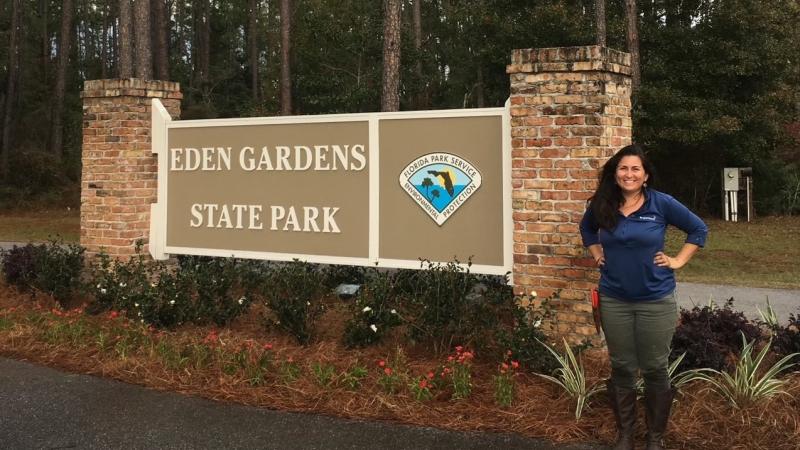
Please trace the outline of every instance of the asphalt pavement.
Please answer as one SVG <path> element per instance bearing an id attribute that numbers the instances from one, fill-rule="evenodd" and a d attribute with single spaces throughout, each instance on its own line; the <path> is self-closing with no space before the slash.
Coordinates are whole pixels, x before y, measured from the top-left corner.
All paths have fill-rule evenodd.
<path id="1" fill-rule="evenodd" d="M 66 373 L 24 362 L 0 358 L 0 448 L 17 450 L 40 449 L 279 449 L 459 449 L 596 450 L 607 448 L 595 442 L 561 445 L 513 434 L 458 432 L 386 422 L 349 420 L 329 416 L 284 412 L 211 401 L 170 392 L 161 392 L 98 377 Z"/>

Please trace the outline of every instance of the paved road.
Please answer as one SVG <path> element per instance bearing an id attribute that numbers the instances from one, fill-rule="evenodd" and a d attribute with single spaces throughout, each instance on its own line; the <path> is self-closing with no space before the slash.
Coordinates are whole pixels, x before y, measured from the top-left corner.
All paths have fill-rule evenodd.
<path id="1" fill-rule="evenodd" d="M 280 449 L 459 449 L 598 450 L 606 448 L 596 444 L 555 445 L 546 441 L 530 439 L 511 434 L 453 432 L 384 422 L 355 421 L 320 415 L 290 413 L 215 402 L 173 393 L 159 392 L 93 376 L 70 374 L 31 364 L 0 357 L 0 448 L 13 450 L 42 449 Z"/>
<path id="2" fill-rule="evenodd" d="M 677 283 L 676 296 L 680 306 L 689 309 L 696 305 L 701 306 L 708 305 L 710 300 L 720 306 L 730 298 L 734 299 L 733 309 L 741 311 L 751 320 L 760 319 L 757 307 L 766 312 L 767 298 L 782 324 L 787 323 L 790 313 L 800 317 L 800 290 L 756 288 L 726 285 L 721 285 L 694 283 Z"/>

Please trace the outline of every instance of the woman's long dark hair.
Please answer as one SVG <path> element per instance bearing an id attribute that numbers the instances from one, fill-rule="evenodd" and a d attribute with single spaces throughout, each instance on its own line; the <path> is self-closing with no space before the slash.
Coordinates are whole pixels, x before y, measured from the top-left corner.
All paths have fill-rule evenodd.
<path id="1" fill-rule="evenodd" d="M 626 156 L 637 156 L 641 159 L 643 168 L 648 177 L 647 181 L 648 186 L 652 186 L 655 178 L 655 172 L 652 164 L 645 155 L 641 147 L 634 144 L 622 148 L 604 164 L 600 173 L 598 187 L 591 199 L 590 207 L 599 226 L 607 230 L 613 230 L 616 226 L 618 219 L 617 211 L 623 202 L 622 192 L 616 181 L 616 170 L 621 159 Z"/>

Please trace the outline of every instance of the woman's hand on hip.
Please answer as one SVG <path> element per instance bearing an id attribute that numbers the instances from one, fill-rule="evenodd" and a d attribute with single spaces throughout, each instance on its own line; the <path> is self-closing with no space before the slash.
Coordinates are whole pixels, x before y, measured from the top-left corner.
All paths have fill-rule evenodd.
<path id="1" fill-rule="evenodd" d="M 657 252 L 654 257 L 654 263 L 656 266 L 669 268 L 674 270 L 675 269 L 680 269 L 686 263 L 675 257 L 671 257 L 667 255 L 663 252 Z"/>

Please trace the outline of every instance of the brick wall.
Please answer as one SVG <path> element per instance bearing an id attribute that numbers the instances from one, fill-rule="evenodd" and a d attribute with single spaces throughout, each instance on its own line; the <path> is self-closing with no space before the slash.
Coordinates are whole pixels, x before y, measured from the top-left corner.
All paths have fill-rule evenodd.
<path id="1" fill-rule="evenodd" d="M 151 153 L 151 98 L 159 98 L 174 119 L 180 115 L 181 95 L 179 83 L 134 79 L 86 80 L 83 92 L 83 132 L 81 198 L 81 229 L 80 242 L 91 256 L 102 249 L 112 256 L 125 258 L 133 254 L 137 239 L 147 243 L 149 233 L 150 204 L 156 202 L 157 173 L 156 156 Z"/>
<path id="2" fill-rule="evenodd" d="M 535 291 L 540 300 L 558 291 L 558 299 L 552 304 L 558 312 L 557 331 L 575 341 L 595 334 L 588 291 L 597 283 L 598 274 L 593 262 L 582 246 L 578 226 L 588 200 L 596 187 L 598 168 L 617 150 L 631 142 L 630 91 L 630 55 L 598 46 L 515 50 L 507 70 L 511 81 L 512 170 L 514 229 L 514 279 L 516 293 L 522 295 Z"/>

